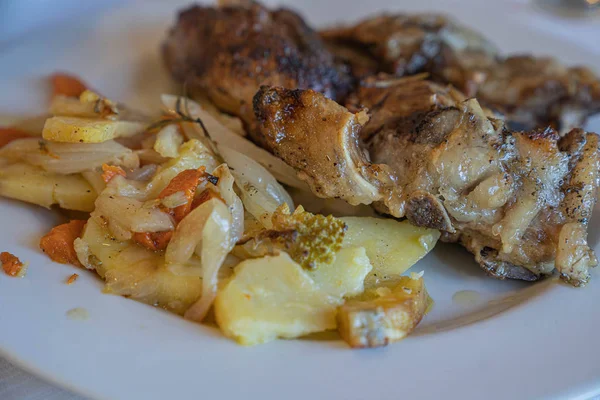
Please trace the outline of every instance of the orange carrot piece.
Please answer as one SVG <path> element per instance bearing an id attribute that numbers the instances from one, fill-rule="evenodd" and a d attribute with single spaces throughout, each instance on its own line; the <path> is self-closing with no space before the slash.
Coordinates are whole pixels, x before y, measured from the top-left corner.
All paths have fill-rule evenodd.
<path id="1" fill-rule="evenodd" d="M 79 97 L 88 87 L 78 78 L 72 75 L 64 73 L 56 73 L 51 76 L 51 81 L 53 89 L 53 96 L 62 95 L 70 97 Z"/>
<path id="2" fill-rule="evenodd" d="M 150 250 L 156 251 L 161 250 L 165 250 L 173 234 L 173 231 L 163 231 L 161 232 L 135 232 L 132 237 L 134 241 L 146 248 Z"/>
<path id="3" fill-rule="evenodd" d="M 79 275 L 75 273 L 70 276 L 69 277 L 66 282 L 67 285 L 71 285 L 72 284 L 78 279 Z"/>
<path id="4" fill-rule="evenodd" d="M 19 258 L 8 252 L 2 252 L 0 255 L 0 262 L 2 263 L 2 267 L 5 273 L 10 276 L 14 277 L 18 276 L 21 271 L 23 267 L 23 263 L 19 259 Z"/>
<path id="5" fill-rule="evenodd" d="M 183 191 L 187 200 L 187 203 L 168 210 L 177 222 L 179 222 L 192 210 L 192 204 L 197 188 L 201 181 L 205 176 L 204 167 L 197 170 L 191 169 L 180 172 L 158 196 L 161 199 L 178 192 Z"/>
<path id="6" fill-rule="evenodd" d="M 77 257 L 74 247 L 74 240 L 81 236 L 86 220 L 73 220 L 68 223 L 60 225 L 55 227 L 40 240 L 40 247 L 53 261 L 64 264 L 72 264 L 81 267 L 82 266 Z"/>
<path id="7" fill-rule="evenodd" d="M 26 132 L 16 128 L 5 127 L 7 128 L 0 128 L 0 148 L 15 140 L 25 138 L 30 138 L 33 136 Z"/>
<path id="8" fill-rule="evenodd" d="M 113 166 L 105 164 L 101 165 L 103 171 L 102 178 L 106 184 L 107 183 L 115 177 L 119 175 L 125 177 L 126 173 L 121 167 L 117 166 Z"/>

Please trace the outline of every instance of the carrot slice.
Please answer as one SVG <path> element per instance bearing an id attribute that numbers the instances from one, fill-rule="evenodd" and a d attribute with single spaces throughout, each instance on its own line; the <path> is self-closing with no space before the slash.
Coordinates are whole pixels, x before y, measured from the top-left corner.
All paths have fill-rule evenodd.
<path id="1" fill-rule="evenodd" d="M 8 252 L 2 252 L 0 255 L 0 262 L 2 263 L 2 267 L 5 273 L 10 276 L 14 277 L 18 276 L 21 271 L 23 267 L 23 263 L 19 259 L 19 258 Z"/>
<path id="2" fill-rule="evenodd" d="M 107 183 L 115 177 L 119 175 L 122 176 L 126 176 L 126 173 L 121 167 L 117 166 L 113 166 L 105 164 L 101 165 L 103 171 L 102 178 L 106 184 Z"/>
<path id="3" fill-rule="evenodd" d="M 68 223 L 60 225 L 55 227 L 40 240 L 40 247 L 53 261 L 64 264 L 72 264 L 81 267 L 82 266 L 77 257 L 74 247 L 74 240 L 81 236 L 86 220 L 73 220 Z"/>
<path id="4" fill-rule="evenodd" d="M 161 250 L 165 250 L 173 234 L 173 231 L 163 231 L 161 232 L 137 232 L 133 234 L 133 240 L 144 247 L 150 250 L 156 251 Z"/>
<path id="5" fill-rule="evenodd" d="M 79 97 L 87 88 L 85 84 L 78 78 L 72 75 L 64 73 L 56 73 L 51 76 L 51 81 L 53 89 L 53 96 L 62 95 L 70 97 Z"/>
<path id="6" fill-rule="evenodd" d="M 16 128 L 5 127 L 7 128 L 0 128 L 0 148 L 15 140 L 25 138 L 30 138 L 33 136 L 26 132 Z"/>
<path id="7" fill-rule="evenodd" d="M 205 169 L 203 167 L 197 170 L 191 169 L 182 171 L 176 176 L 158 196 L 161 199 L 182 191 L 187 199 L 187 203 L 171 209 L 167 209 L 178 223 L 191 211 L 193 201 L 197 188 L 201 181 L 205 176 Z"/>

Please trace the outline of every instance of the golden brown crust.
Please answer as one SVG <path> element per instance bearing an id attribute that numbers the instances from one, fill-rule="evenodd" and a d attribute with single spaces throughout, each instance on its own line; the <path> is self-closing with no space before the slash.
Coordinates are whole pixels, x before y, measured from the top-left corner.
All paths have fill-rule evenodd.
<path id="1" fill-rule="evenodd" d="M 254 2 L 248 6 L 227 6 L 221 8 L 194 6 L 181 12 L 163 47 L 163 56 L 167 66 L 174 78 L 180 82 L 186 82 L 194 88 L 202 90 L 221 110 L 238 116 L 251 128 L 254 123 L 252 98 L 262 84 L 291 88 L 314 89 L 333 99 L 342 99 L 350 89 L 350 78 L 346 71 L 335 64 L 333 57 L 326 49 L 319 36 L 295 13 L 286 9 L 270 10 Z"/>
<path id="2" fill-rule="evenodd" d="M 364 123 L 360 114 L 352 114 L 343 107 L 312 90 L 290 90 L 282 88 L 262 87 L 254 98 L 255 114 L 260 125 L 261 141 L 278 156 L 298 171 L 298 176 L 307 182 L 315 194 L 320 197 L 332 198 L 341 197 L 353 204 L 368 204 L 381 198 L 376 182 L 370 179 L 370 175 L 379 172 L 378 166 L 372 166 L 359 146 L 358 135 Z"/>

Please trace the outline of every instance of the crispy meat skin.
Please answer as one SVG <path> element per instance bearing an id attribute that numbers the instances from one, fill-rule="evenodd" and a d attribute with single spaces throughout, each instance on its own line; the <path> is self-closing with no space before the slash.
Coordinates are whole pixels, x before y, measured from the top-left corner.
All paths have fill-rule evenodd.
<path id="1" fill-rule="evenodd" d="M 382 15 L 366 19 L 353 26 L 325 30 L 322 35 L 339 58 L 344 59 L 351 65 L 359 77 L 381 71 L 401 76 L 427 71 L 438 82 L 450 83 L 470 97 L 476 96 L 483 104 L 505 115 L 510 123 L 523 129 L 529 129 L 550 124 L 564 132 L 582 125 L 589 115 L 600 112 L 600 81 L 589 69 L 581 67 L 567 68 L 551 58 L 546 57 L 520 56 L 502 57 L 491 43 L 482 36 L 456 23 L 445 16 L 432 14 L 417 14 L 413 15 Z"/>
<path id="2" fill-rule="evenodd" d="M 289 10 L 281 9 L 271 11 L 254 2 L 244 2 L 240 5 L 225 6 L 221 8 L 194 6 L 181 12 L 175 25 L 171 30 L 163 46 L 163 57 L 172 76 L 179 82 L 186 82 L 193 89 L 201 89 L 218 108 L 241 118 L 252 133 L 254 121 L 252 98 L 262 84 L 275 85 L 291 88 L 314 89 L 333 99 L 342 99 L 351 88 L 350 74 L 335 63 L 333 57 L 326 49 L 319 35 L 303 22 L 301 17 Z"/>
<path id="3" fill-rule="evenodd" d="M 424 80 L 410 80 L 385 87 L 371 88 L 357 101 L 377 102 L 367 123 L 364 113 L 354 114 L 316 92 L 263 87 L 255 96 L 254 105 L 264 139 L 276 154 L 299 171 L 299 177 L 307 182 L 319 197 L 341 197 L 352 203 L 372 203 L 381 211 L 397 217 L 406 217 L 414 224 L 443 230 L 443 240 L 460 243 L 473 253 L 483 269 L 493 277 L 534 280 L 557 269 L 564 279 L 576 286 L 584 285 L 589 278 L 589 268 L 598 263 L 586 240 L 586 228 L 596 200 L 600 159 L 597 135 L 575 129 L 561 139 L 552 129 L 517 132 L 509 131 L 502 121 L 489 117 L 474 98 L 466 100 L 450 89 Z M 359 136 L 365 141 L 368 154 L 360 147 Z"/>
<path id="4" fill-rule="evenodd" d="M 369 181 L 368 176 L 375 175 L 379 172 L 377 166 L 371 165 L 363 152 L 359 148 L 359 134 L 367 117 L 365 113 L 351 114 L 345 108 L 323 96 L 317 96 L 315 91 L 291 90 L 272 90 L 263 85 L 254 98 L 254 110 L 263 134 L 261 140 L 277 155 L 298 171 L 298 176 L 309 184 L 312 191 L 321 197 L 328 198 L 342 197 L 351 204 L 370 204 L 378 195 L 378 188 Z M 323 130 L 319 140 L 315 140 L 315 129 Z"/>

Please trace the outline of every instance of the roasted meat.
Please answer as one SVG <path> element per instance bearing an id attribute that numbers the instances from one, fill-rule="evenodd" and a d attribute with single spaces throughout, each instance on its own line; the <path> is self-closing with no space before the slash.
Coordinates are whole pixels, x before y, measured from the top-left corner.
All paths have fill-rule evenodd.
<path id="1" fill-rule="evenodd" d="M 234 5 L 226 5 L 220 8 L 212 7 L 194 6 L 181 12 L 175 25 L 171 30 L 163 46 L 163 57 L 170 72 L 177 81 L 187 83 L 189 89 L 201 91 L 221 110 L 242 118 L 251 135 L 253 131 L 254 115 L 252 111 L 252 98 L 262 84 L 275 85 L 291 88 L 309 88 L 320 92 L 333 99 L 341 100 L 351 88 L 351 80 L 347 71 L 334 62 L 334 58 L 326 49 L 319 35 L 304 23 L 303 19 L 295 13 L 287 9 L 269 10 L 255 2 L 241 1 Z"/>
<path id="2" fill-rule="evenodd" d="M 410 15 L 383 15 L 367 19 L 353 26 L 326 30 L 322 35 L 336 55 L 350 64 L 358 77 L 379 72 L 402 76 L 428 72 L 433 80 L 443 83 L 450 83 L 470 97 L 476 96 L 481 103 L 506 116 L 507 121 L 520 129 L 529 129 L 550 125 L 565 132 L 584 123 L 587 117 L 600 111 L 600 81 L 589 69 L 581 67 L 568 68 L 551 58 L 544 57 L 520 56 L 503 57 L 487 39 L 444 16 L 431 14 Z"/>
<path id="3" fill-rule="evenodd" d="M 254 109 L 261 128 L 262 139 L 273 152 L 297 170 L 299 177 L 307 182 L 315 194 L 321 197 L 339 197 L 353 204 L 374 204 L 377 209 L 398 218 L 406 217 L 415 225 L 440 229 L 444 240 L 460 243 L 470 251 L 483 269 L 493 277 L 533 280 L 557 270 L 565 280 L 576 286 L 584 285 L 589 280 L 589 269 L 598 263 L 586 240 L 586 230 L 595 202 L 599 178 L 600 156 L 597 135 L 574 128 L 562 138 L 551 128 L 519 132 L 510 131 L 502 121 L 485 112 L 476 99 L 466 99 L 453 89 L 424 80 L 412 79 L 374 85 L 359 92 L 357 101 L 372 104 L 370 120 L 364 111 L 353 113 L 315 91 L 264 87 L 254 97 Z"/>
<path id="4" fill-rule="evenodd" d="M 493 44 L 480 35 L 456 23 L 445 16 L 436 14 L 392 15 L 387 14 L 367 19 L 353 26 L 328 29 L 321 32 L 322 36 L 341 58 L 348 58 L 344 54 L 358 56 L 349 58 L 351 64 L 368 65 L 377 65 L 370 72 L 376 70 L 400 76 L 411 75 L 421 72 L 437 69 L 442 57 L 448 58 L 460 53 L 460 59 L 451 61 L 464 63 L 468 66 L 485 66 L 494 62 L 498 52 Z"/>

